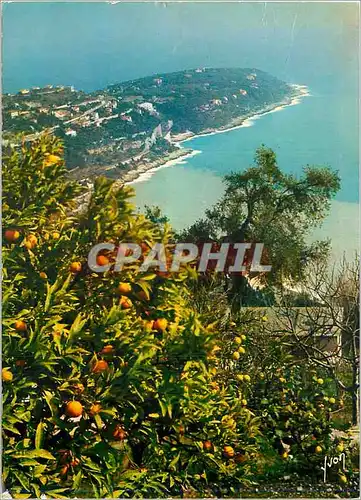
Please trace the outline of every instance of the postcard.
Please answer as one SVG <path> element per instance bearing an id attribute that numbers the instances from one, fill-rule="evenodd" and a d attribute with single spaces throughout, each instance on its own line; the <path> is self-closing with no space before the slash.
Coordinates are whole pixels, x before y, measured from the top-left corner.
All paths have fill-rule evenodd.
<path id="1" fill-rule="evenodd" d="M 359 219 L 359 2 L 247 2 L 209 1 L 167 2 L 15 1 L 2 3 L 2 458 L 2 499 L 42 498 L 359 498 L 359 350 L 360 346 Z"/>

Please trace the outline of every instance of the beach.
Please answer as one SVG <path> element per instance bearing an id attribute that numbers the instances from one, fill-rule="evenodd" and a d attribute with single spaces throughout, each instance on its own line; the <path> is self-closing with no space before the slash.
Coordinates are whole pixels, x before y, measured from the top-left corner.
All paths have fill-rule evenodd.
<path id="1" fill-rule="evenodd" d="M 123 182 L 128 185 L 131 185 L 148 180 L 154 173 L 160 169 L 170 167 L 179 164 L 183 164 L 185 160 L 194 156 L 202 151 L 186 149 L 179 145 L 179 149 L 175 152 L 168 155 L 166 161 L 162 158 L 156 161 L 145 163 L 137 167 L 137 168 L 126 173 L 122 179 Z"/>

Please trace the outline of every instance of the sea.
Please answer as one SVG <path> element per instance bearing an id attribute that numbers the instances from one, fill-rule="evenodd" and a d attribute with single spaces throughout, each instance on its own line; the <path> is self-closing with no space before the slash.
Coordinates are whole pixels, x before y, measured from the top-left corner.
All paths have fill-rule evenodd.
<path id="1" fill-rule="evenodd" d="M 206 210 L 220 198 L 224 189 L 223 176 L 228 173 L 243 170 L 252 165 L 255 151 L 262 144 L 273 149 L 282 171 L 300 176 L 306 165 L 327 165 L 340 172 L 342 186 L 332 203 L 329 214 L 323 224 L 309 235 L 310 240 L 327 237 L 331 240 L 333 259 L 352 258 L 359 247 L 359 161 L 358 82 L 359 59 L 358 46 L 359 2 L 337 3 L 299 2 L 277 3 L 107 3 L 35 3 L 10 3 L 3 5 L 3 92 L 14 92 L 22 88 L 52 84 L 72 85 L 86 91 L 97 90 L 113 83 L 157 73 L 200 67 L 245 67 L 264 70 L 290 83 L 304 85 L 309 88 L 309 96 L 302 98 L 298 104 L 247 121 L 246 126 L 223 133 L 199 137 L 185 142 L 183 146 L 200 152 L 192 157 L 145 175 L 134 184 L 136 206 L 141 210 L 146 205 L 158 205 L 176 230 L 185 228 L 203 216 Z"/>

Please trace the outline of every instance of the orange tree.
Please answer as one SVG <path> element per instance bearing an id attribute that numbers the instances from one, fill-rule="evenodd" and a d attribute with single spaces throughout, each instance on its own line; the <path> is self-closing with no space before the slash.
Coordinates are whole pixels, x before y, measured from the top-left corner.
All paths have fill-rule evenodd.
<path id="1" fill-rule="evenodd" d="M 185 267 L 176 275 L 152 272 L 140 273 L 136 265 L 129 265 L 120 272 L 93 273 L 87 266 L 87 254 L 94 244 L 105 241 L 142 243 L 144 249 L 156 242 L 168 243 L 170 227 L 157 225 L 135 211 L 129 200 L 131 190 L 103 178 L 96 180 L 89 201 L 79 185 L 67 180 L 61 142 L 50 136 L 44 136 L 38 141 L 11 149 L 3 161 L 3 406 L 2 420 L 3 442 L 3 482 L 13 497 L 82 497 L 182 496 L 194 491 L 234 494 L 239 486 L 247 482 L 257 466 L 259 424 L 240 397 L 238 388 L 217 382 L 214 354 L 217 350 L 214 326 L 192 309 L 187 281 L 195 279 L 193 270 Z M 100 260 L 102 264 L 114 260 L 114 253 L 104 252 Z M 251 463 L 243 459 L 246 454 L 255 458 Z"/>
<path id="2" fill-rule="evenodd" d="M 325 456 L 337 456 L 349 447 L 348 439 L 332 438 L 333 424 L 332 415 L 341 409 L 344 402 L 335 395 L 334 381 L 323 371 L 306 360 L 291 354 L 291 346 L 288 336 L 272 338 L 267 323 L 267 317 L 262 315 L 262 310 L 249 308 L 240 312 L 235 322 L 229 321 L 225 324 L 218 353 L 218 367 L 216 379 L 237 388 L 244 404 L 260 419 L 262 431 L 261 448 L 263 458 L 260 470 L 262 479 L 276 477 L 292 471 L 302 474 L 323 476 L 322 468 Z M 349 461 L 350 454 L 347 454 L 347 473 L 336 476 L 344 481 L 353 474 Z"/>

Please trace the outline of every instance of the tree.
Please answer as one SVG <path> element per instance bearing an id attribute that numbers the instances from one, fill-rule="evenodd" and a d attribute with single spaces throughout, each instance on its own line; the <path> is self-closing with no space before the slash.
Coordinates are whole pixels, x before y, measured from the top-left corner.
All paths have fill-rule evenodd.
<path id="1" fill-rule="evenodd" d="M 319 242 L 309 245 L 306 241 L 309 231 L 322 222 L 329 208 L 331 199 L 339 189 L 340 181 L 338 174 L 327 167 L 304 167 L 302 176 L 298 177 L 292 174 L 284 174 L 277 164 L 275 152 L 263 146 L 256 151 L 255 165 L 242 172 L 233 173 L 225 177 L 225 192 L 221 200 L 212 208 L 207 210 L 205 219 L 199 221 L 184 232 L 180 237 L 192 241 L 205 240 L 235 243 L 246 242 L 262 242 L 265 246 L 267 263 L 272 266 L 272 271 L 263 275 L 263 283 L 269 286 L 277 286 L 285 279 L 296 279 L 301 276 L 309 261 L 323 257 L 327 252 L 327 242 Z M 248 303 L 250 289 L 247 279 L 243 276 L 234 276 L 229 296 L 233 300 L 237 298 L 237 306 Z"/>
<path id="2" fill-rule="evenodd" d="M 104 178 L 97 179 L 90 197 L 79 199 L 83 189 L 67 179 L 60 140 L 44 136 L 37 141 L 24 144 L 4 158 L 3 189 L 4 202 L 3 291 L 3 356 L 2 471 L 5 486 L 14 498 L 46 497 L 153 497 L 186 496 L 192 491 L 204 492 L 204 496 L 221 496 L 219 488 L 233 496 L 252 474 L 259 460 L 258 423 L 240 399 L 237 387 L 216 384 L 213 350 L 216 344 L 215 327 L 194 310 L 187 280 L 195 273 L 185 266 L 176 277 L 153 272 L 139 273 L 136 266 L 128 265 L 120 272 L 93 273 L 87 266 L 87 254 L 94 244 L 101 242 L 135 242 L 147 248 L 155 242 L 167 243 L 171 235 L 168 225 L 156 224 L 134 210 L 129 201 L 132 190 Z M 243 452 L 254 458 L 252 463 L 242 464 L 235 459 Z M 114 262 L 114 252 L 104 252 L 102 260 Z"/>
<path id="3" fill-rule="evenodd" d="M 294 307 L 294 297 L 283 296 L 281 300 L 282 307 L 276 311 L 279 322 L 289 333 L 287 341 L 290 350 L 296 350 L 300 355 L 314 366 L 322 368 L 334 382 L 337 391 L 341 397 L 351 400 L 351 418 L 352 424 L 357 425 L 359 418 L 358 403 L 359 381 L 359 337 L 360 333 L 359 312 L 360 303 L 359 280 L 359 262 L 357 258 L 352 262 L 342 261 L 340 266 L 335 265 L 330 271 L 328 262 L 320 263 L 310 267 L 302 280 L 298 285 L 298 289 L 303 297 L 308 297 L 308 302 L 302 307 Z M 328 344 L 334 341 L 334 345 Z"/>

